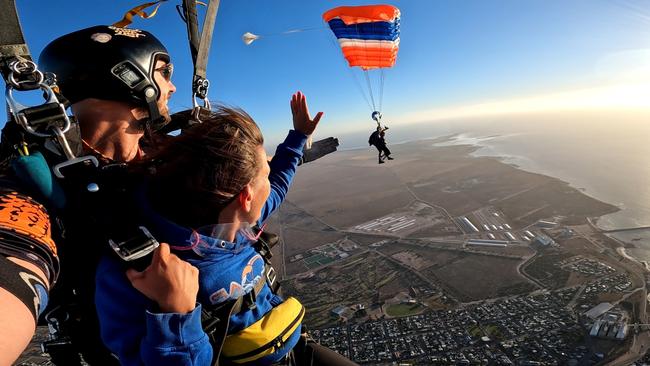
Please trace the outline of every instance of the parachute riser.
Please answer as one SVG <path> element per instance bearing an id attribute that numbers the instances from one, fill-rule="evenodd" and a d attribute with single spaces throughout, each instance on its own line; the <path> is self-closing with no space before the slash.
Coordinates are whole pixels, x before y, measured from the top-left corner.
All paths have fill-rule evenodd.
<path id="1" fill-rule="evenodd" d="M 210 83 L 207 77 L 207 64 L 208 56 L 212 40 L 213 31 L 220 0 L 210 0 L 207 5 L 207 9 L 202 28 L 199 30 L 198 24 L 197 5 L 199 2 L 195 0 L 183 0 L 181 17 L 186 22 L 190 49 L 194 66 L 192 85 L 192 100 L 193 110 L 192 115 L 195 121 L 200 122 L 200 117 L 203 111 L 209 111 L 211 107 L 208 97 L 208 92 Z M 197 99 L 202 100 L 202 106 L 198 103 Z"/>

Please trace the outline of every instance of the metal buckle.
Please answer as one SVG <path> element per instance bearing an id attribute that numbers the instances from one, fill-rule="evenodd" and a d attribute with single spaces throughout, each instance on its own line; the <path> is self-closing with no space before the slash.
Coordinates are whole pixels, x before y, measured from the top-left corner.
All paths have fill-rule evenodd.
<path id="1" fill-rule="evenodd" d="M 194 85 L 194 96 L 198 97 L 205 100 L 207 97 L 208 92 L 210 84 L 209 80 L 200 77 L 195 80 Z"/>
<path id="2" fill-rule="evenodd" d="M 56 140 L 67 160 L 53 167 L 53 171 L 56 177 L 64 179 L 63 169 L 79 164 L 92 164 L 96 169 L 99 165 L 97 158 L 93 156 L 76 157 L 71 148 L 65 135 L 71 126 L 71 121 L 66 111 L 66 107 L 62 104 L 50 86 L 55 84 L 56 75 L 50 74 L 46 79 L 43 73 L 39 70 L 34 62 L 27 60 L 16 60 L 10 64 L 11 71 L 5 93 L 7 104 L 16 122 L 27 132 L 37 137 Z M 39 89 L 44 91 L 45 103 L 36 106 L 28 107 L 18 102 L 13 95 L 13 89 L 21 91 Z M 20 81 L 17 77 L 23 77 Z"/>
<path id="3" fill-rule="evenodd" d="M 28 120 L 25 112 L 27 112 L 35 107 L 28 107 L 16 101 L 13 95 L 13 91 L 15 88 L 11 85 L 7 83 L 6 93 L 5 93 L 8 106 L 10 111 L 18 123 L 29 133 L 39 137 L 48 138 L 56 136 L 52 133 L 48 133 L 38 132 Z M 59 128 L 64 133 L 69 130 L 71 122 L 69 117 L 65 111 L 65 107 L 58 99 L 50 86 L 42 83 L 37 86 L 46 93 L 46 102 L 36 107 L 42 107 L 48 105 L 57 106 L 52 109 L 58 112 L 47 120 L 58 120 L 63 121 L 63 126 Z"/>
<path id="4" fill-rule="evenodd" d="M 207 97 L 208 91 L 210 84 L 209 80 L 202 78 L 197 78 L 194 83 L 192 99 L 193 107 L 192 116 L 194 121 L 201 122 L 201 113 L 202 109 L 210 111 L 211 107 L 209 100 Z M 200 98 L 203 103 L 202 108 L 197 101 L 197 98 Z"/>
<path id="5" fill-rule="evenodd" d="M 86 166 L 92 164 L 96 168 L 100 165 L 96 157 L 91 155 L 86 155 L 88 156 L 83 156 L 70 159 L 56 165 L 52 168 L 53 172 L 56 177 L 62 179 L 66 177 L 62 170 L 64 170 L 70 167 L 78 164 L 82 164 Z"/>
<path id="6" fill-rule="evenodd" d="M 243 295 L 242 305 L 248 310 L 252 310 L 256 308 L 257 306 L 256 302 L 257 294 L 254 288 L 251 291 Z"/>
<path id="7" fill-rule="evenodd" d="M 202 320 L 201 318 L 202 327 L 204 331 L 212 341 L 216 340 L 215 333 L 221 325 L 221 320 L 216 316 L 206 309 L 202 309 Z"/>
<path id="8" fill-rule="evenodd" d="M 136 236 L 121 242 L 116 242 L 109 238 L 109 244 L 111 247 L 120 258 L 125 261 L 131 261 L 145 257 L 154 251 L 160 244 L 144 226 L 138 226 L 140 232 Z"/>
<path id="9" fill-rule="evenodd" d="M 35 63 L 29 60 L 19 58 L 9 62 L 9 67 L 11 71 L 8 76 L 7 84 L 19 90 L 33 90 L 38 88 L 44 82 L 44 77 L 43 73 L 39 71 Z M 16 76 L 21 76 L 23 79 L 17 79 Z"/>
<path id="10" fill-rule="evenodd" d="M 273 289 L 275 285 L 277 276 L 276 275 L 275 269 L 272 266 L 268 265 L 268 270 L 267 268 L 266 275 L 267 283 L 271 289 Z"/>
<path id="11" fill-rule="evenodd" d="M 34 62 L 27 60 L 15 60 L 10 64 L 11 72 L 8 77 L 5 93 L 7 103 L 10 111 L 17 122 L 28 132 L 36 136 L 45 138 L 54 137 L 55 135 L 51 133 L 38 132 L 35 127 L 39 125 L 45 124 L 49 126 L 52 122 L 62 121 L 64 123 L 60 128 L 63 134 L 69 130 L 71 122 L 65 110 L 65 106 L 59 101 L 51 86 L 46 83 L 44 74 L 39 70 Z M 36 106 L 28 107 L 18 102 L 13 95 L 13 89 L 21 91 L 40 89 L 44 91 L 45 103 Z M 36 121 L 30 121 L 28 117 L 34 117 Z M 48 82 L 52 82 L 52 78 L 48 78 Z"/>

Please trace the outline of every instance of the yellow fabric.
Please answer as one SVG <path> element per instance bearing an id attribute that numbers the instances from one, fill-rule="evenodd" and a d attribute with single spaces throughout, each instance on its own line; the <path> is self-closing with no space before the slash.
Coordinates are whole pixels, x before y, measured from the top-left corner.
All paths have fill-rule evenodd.
<path id="1" fill-rule="evenodd" d="M 163 1 L 164 2 L 168 0 L 157 0 L 159 1 L 145 3 L 141 5 L 135 7 L 126 12 L 121 20 L 113 24 L 114 27 L 122 28 L 126 27 L 132 23 L 133 16 L 138 15 L 144 19 L 150 18 L 156 15 L 157 11 Z M 156 6 L 153 11 L 149 15 L 143 10 L 153 5 L 157 5 Z"/>
<path id="2" fill-rule="evenodd" d="M 273 341 L 281 336 L 283 344 L 291 336 L 300 325 L 304 316 L 303 306 L 296 298 L 290 297 L 289 298 L 266 314 L 259 320 L 248 327 L 234 334 L 227 336 L 222 351 L 223 356 L 231 358 L 254 351 Z M 243 359 L 229 360 L 235 363 L 242 363 L 249 362 L 274 353 L 279 345 L 273 345 L 252 356 Z M 295 320 L 294 325 L 287 329 Z"/>

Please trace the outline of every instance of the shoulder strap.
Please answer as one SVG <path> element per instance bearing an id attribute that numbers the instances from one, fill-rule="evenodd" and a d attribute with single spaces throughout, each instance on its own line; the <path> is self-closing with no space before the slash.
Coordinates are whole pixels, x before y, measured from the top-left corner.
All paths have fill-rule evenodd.
<path id="1" fill-rule="evenodd" d="M 207 334 L 213 349 L 213 365 L 218 365 L 218 357 L 220 354 L 228 332 L 229 322 L 232 315 L 255 308 L 257 296 L 267 283 L 274 293 L 278 290 L 279 285 L 275 277 L 275 271 L 271 266 L 267 264 L 264 269 L 264 274 L 251 291 L 235 300 L 220 304 L 211 306 L 202 306 L 201 318 L 203 330 Z"/>
<path id="2" fill-rule="evenodd" d="M 21 58 L 31 60 L 31 56 L 28 48 L 25 42 L 21 26 L 19 20 L 15 4 L 15 0 L 0 0 L 0 24 L 2 24 L 2 32 L 0 32 L 0 68 L 5 81 L 9 76 L 9 69 L 8 65 L 10 61 L 17 58 Z"/>
<path id="3" fill-rule="evenodd" d="M 201 320 L 203 329 L 206 334 L 213 349 L 213 356 L 212 365 L 217 366 L 219 365 L 219 357 L 228 332 L 230 318 L 232 315 L 237 313 L 236 309 L 241 309 L 241 305 L 243 302 L 243 296 L 238 299 L 226 303 L 211 307 L 202 307 Z"/>
<path id="4" fill-rule="evenodd" d="M 202 28 L 199 31 L 197 11 L 197 0 L 183 0 L 182 7 L 183 15 L 186 22 L 190 49 L 194 65 L 194 71 L 192 88 L 193 96 L 193 105 L 198 111 L 198 105 L 195 98 L 203 99 L 204 104 L 203 108 L 210 109 L 209 103 L 207 97 L 209 82 L 207 78 L 207 62 L 212 39 L 213 32 L 220 0 L 209 0 Z"/>

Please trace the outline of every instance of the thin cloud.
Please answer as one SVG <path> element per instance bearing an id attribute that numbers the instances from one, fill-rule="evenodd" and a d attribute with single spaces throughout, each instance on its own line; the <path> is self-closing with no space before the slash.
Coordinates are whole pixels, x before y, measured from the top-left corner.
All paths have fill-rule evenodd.
<path id="1" fill-rule="evenodd" d="M 650 82 L 640 84 L 622 84 L 580 89 L 543 95 L 455 106 L 423 110 L 402 115 L 399 120 L 401 124 L 418 123 L 450 119 L 488 117 L 500 115 L 523 114 L 546 112 L 608 110 L 623 109 L 627 110 L 650 109 Z"/>

